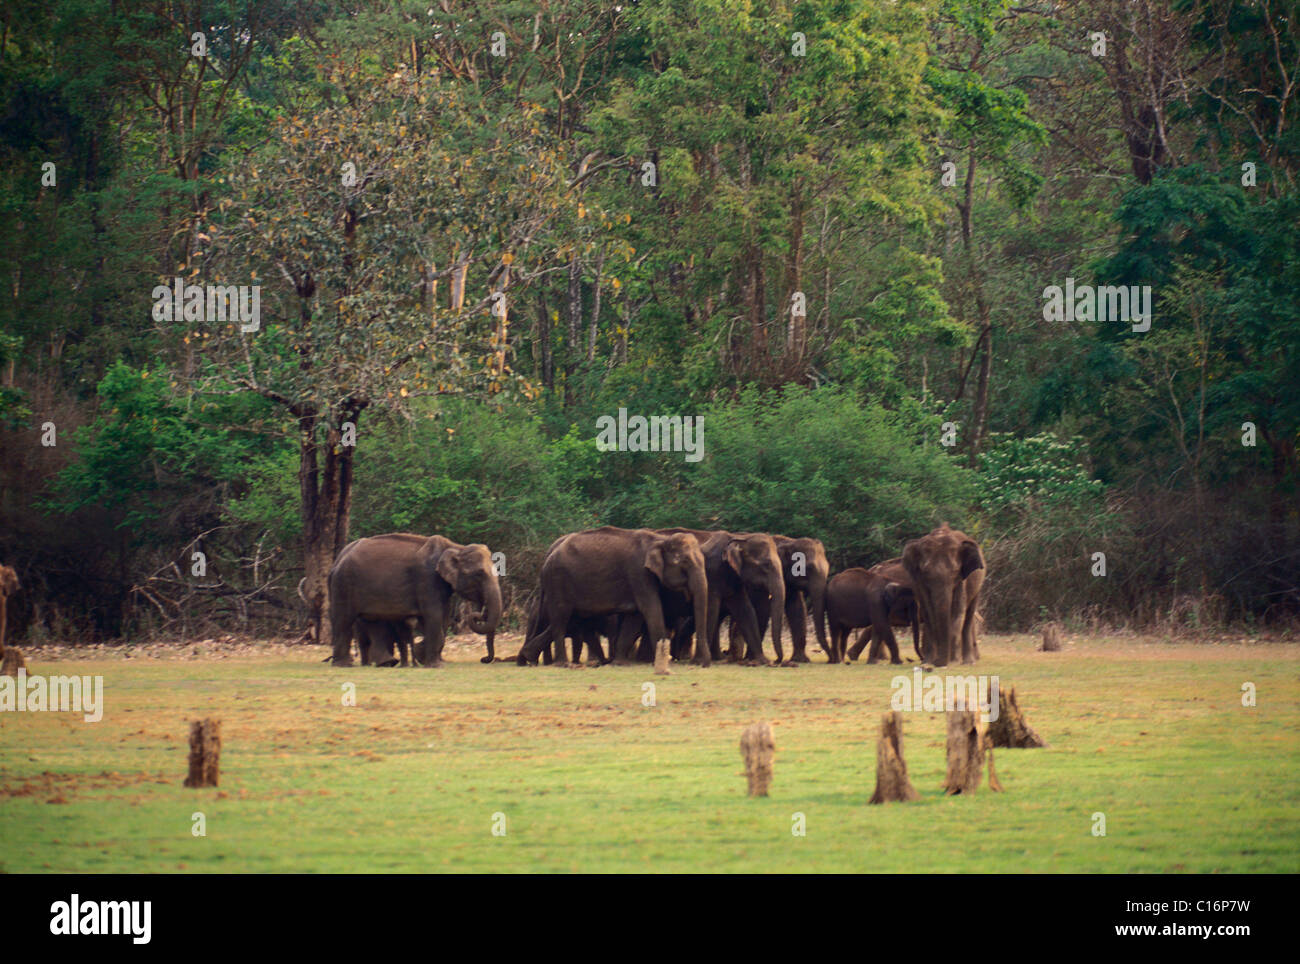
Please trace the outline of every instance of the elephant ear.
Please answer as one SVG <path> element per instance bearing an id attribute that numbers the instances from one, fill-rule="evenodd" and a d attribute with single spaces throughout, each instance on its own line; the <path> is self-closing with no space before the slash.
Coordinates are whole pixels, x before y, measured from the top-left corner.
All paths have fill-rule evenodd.
<path id="1" fill-rule="evenodd" d="M 741 543 L 737 541 L 732 541 L 727 547 L 725 551 L 724 556 L 726 563 L 739 575 L 741 572 L 743 564 L 743 549 Z"/>
<path id="2" fill-rule="evenodd" d="M 898 599 L 903 587 L 894 582 L 889 582 L 884 587 L 882 593 L 882 601 L 886 612 L 892 609 Z"/>
<path id="3" fill-rule="evenodd" d="M 975 570 L 985 568 L 977 545 L 973 540 L 967 539 L 961 545 L 959 552 L 961 566 L 960 575 L 963 580 Z"/>
<path id="4" fill-rule="evenodd" d="M 459 585 L 460 565 L 453 552 L 445 550 L 441 555 L 435 567 L 439 575 L 450 585 L 454 588 Z"/>
<path id="5" fill-rule="evenodd" d="M 665 559 L 664 556 L 664 549 L 662 544 L 657 544 L 650 548 L 647 552 L 645 560 L 645 568 L 653 573 L 662 583 L 664 576 Z"/>

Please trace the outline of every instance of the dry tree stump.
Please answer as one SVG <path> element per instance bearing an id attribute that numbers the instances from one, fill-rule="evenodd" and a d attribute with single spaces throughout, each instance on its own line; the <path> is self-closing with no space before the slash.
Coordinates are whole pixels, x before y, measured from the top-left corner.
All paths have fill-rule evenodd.
<path id="1" fill-rule="evenodd" d="M 903 802 L 918 800 L 919 795 L 910 782 L 903 756 L 902 725 L 902 714 L 898 711 L 882 714 L 881 728 L 877 746 L 877 762 L 876 787 L 869 804 L 877 804 L 894 801 Z"/>
<path id="2" fill-rule="evenodd" d="M 1009 691 L 999 691 L 999 709 L 997 718 L 989 723 L 988 732 L 991 746 L 1014 748 L 1029 748 L 1046 747 L 1050 745 L 1044 740 L 1027 724 L 1019 707 L 1015 689 L 1013 686 Z"/>
<path id="3" fill-rule="evenodd" d="M 24 654 L 20 649 L 11 646 L 3 649 L 3 655 L 0 659 L 0 676 L 8 676 L 17 677 L 18 671 L 26 668 L 26 662 Z"/>
<path id="4" fill-rule="evenodd" d="M 219 763 L 221 744 L 221 720 L 212 718 L 192 721 L 190 735 L 189 772 L 183 786 L 190 787 L 216 787 L 219 783 Z"/>
<path id="5" fill-rule="evenodd" d="M 981 730 L 975 712 L 968 710 L 947 712 L 946 728 L 947 732 L 947 773 L 944 785 L 945 794 L 952 795 L 976 792 L 981 781 L 985 754 L 985 735 Z"/>
<path id="6" fill-rule="evenodd" d="M 997 777 L 994 766 L 993 746 L 990 734 L 986 730 L 983 736 L 983 743 L 988 765 L 988 781 L 989 789 L 994 792 L 1001 792 L 1003 787 Z"/>
<path id="7" fill-rule="evenodd" d="M 746 728 L 742 735 L 740 743 L 748 785 L 748 796 L 767 796 L 773 775 L 773 765 L 775 746 L 773 731 L 769 723 L 764 722 L 753 724 Z"/>
<path id="8" fill-rule="evenodd" d="M 1057 652 L 1061 651 L 1061 633 L 1062 627 L 1057 623 L 1050 623 L 1043 627 L 1042 636 L 1042 642 L 1038 651 L 1047 652 Z"/>

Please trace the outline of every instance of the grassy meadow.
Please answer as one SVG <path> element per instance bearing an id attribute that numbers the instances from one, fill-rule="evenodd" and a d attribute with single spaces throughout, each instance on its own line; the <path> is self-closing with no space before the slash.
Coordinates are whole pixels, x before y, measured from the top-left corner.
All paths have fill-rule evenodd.
<path id="1" fill-rule="evenodd" d="M 1029 636 L 987 636 L 976 673 L 998 675 L 1004 689 L 1015 686 L 1028 721 L 1052 746 L 1036 750 L 996 750 L 994 762 L 1006 792 L 944 797 L 944 723 L 941 713 L 905 713 L 905 756 L 920 802 L 871 807 L 879 717 L 888 708 L 896 667 L 815 663 L 794 668 L 676 667 L 672 677 L 655 678 L 648 666 L 562 669 L 478 663 L 481 650 L 466 637 L 444 670 L 328 667 L 322 647 L 245 647 L 220 659 L 183 647 L 159 658 L 103 649 L 90 658 L 57 659 L 29 652 L 29 674 L 102 674 L 105 708 L 102 722 L 87 724 L 78 713 L 0 713 L 0 870 L 7 872 L 294 872 L 619 871 L 728 872 L 1300 872 L 1300 645 L 1293 643 L 1186 644 L 1145 637 L 1069 639 L 1064 653 L 1038 654 Z M 187 722 L 205 715 L 224 721 L 220 789 L 186 790 Z M 743 726 L 763 719 L 774 724 L 778 751 L 771 797 L 747 798 L 738 743 Z M 1241 706 L 1242 683 L 1256 685 L 1258 706 Z M 193 814 L 203 813 L 207 836 L 192 835 Z M 356 706 L 342 705 L 345 683 L 355 683 Z M 1104 813 L 1106 836 L 1092 835 L 1096 812 Z M 655 706 L 642 705 L 647 682 L 655 684 Z M 792 834 L 796 812 L 804 815 L 806 835 Z"/>

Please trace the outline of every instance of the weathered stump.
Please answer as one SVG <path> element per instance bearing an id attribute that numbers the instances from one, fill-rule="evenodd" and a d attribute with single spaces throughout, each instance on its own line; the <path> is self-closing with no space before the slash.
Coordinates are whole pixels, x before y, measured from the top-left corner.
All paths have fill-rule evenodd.
<path id="1" fill-rule="evenodd" d="M 219 719 L 210 718 L 192 722 L 190 733 L 189 772 L 183 786 L 190 787 L 216 787 L 219 783 L 219 763 L 221 744 L 221 723 Z"/>
<path id="2" fill-rule="evenodd" d="M 990 722 L 988 730 L 992 746 L 1014 748 L 1028 748 L 1045 747 L 1049 745 L 1026 723 L 1019 707 L 1014 686 L 1008 691 L 999 691 L 999 710 L 997 719 Z"/>
<path id="3" fill-rule="evenodd" d="M 991 791 L 997 792 L 1001 792 L 1003 788 L 995 773 L 993 751 L 993 746 L 989 733 L 986 731 L 983 738 L 988 767 L 988 784 Z"/>
<path id="4" fill-rule="evenodd" d="M 0 675 L 16 677 L 20 669 L 25 669 L 27 664 L 23 653 L 20 649 L 11 646 L 3 649 L 3 657 L 0 657 Z"/>
<path id="5" fill-rule="evenodd" d="M 1043 627 L 1042 637 L 1042 641 L 1039 651 L 1046 652 L 1059 652 L 1061 649 L 1061 626 L 1056 623 L 1050 623 Z"/>
<path id="6" fill-rule="evenodd" d="M 869 804 L 877 804 L 894 801 L 905 802 L 919 799 L 919 795 L 910 782 L 903 756 L 902 729 L 902 712 L 894 711 L 882 715 L 881 730 L 877 745 L 877 762 L 876 787 Z"/>
<path id="7" fill-rule="evenodd" d="M 743 733 L 740 743 L 748 785 L 748 796 L 767 796 L 773 775 L 773 764 L 775 745 L 773 732 L 769 723 L 763 722 L 750 725 Z"/>
<path id="8" fill-rule="evenodd" d="M 984 752 L 984 735 L 980 729 L 976 713 L 969 710 L 947 712 L 947 773 L 944 785 L 945 793 L 951 795 L 976 792 L 983 776 Z"/>

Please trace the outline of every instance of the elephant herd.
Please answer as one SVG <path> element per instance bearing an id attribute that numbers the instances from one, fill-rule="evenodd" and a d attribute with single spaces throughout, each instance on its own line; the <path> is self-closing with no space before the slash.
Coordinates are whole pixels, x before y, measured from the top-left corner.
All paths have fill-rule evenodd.
<path id="1" fill-rule="evenodd" d="M 831 577 L 825 548 L 818 539 L 688 528 L 626 529 L 609 526 L 562 535 L 546 551 L 523 645 L 515 659 L 520 665 L 570 662 L 566 641 L 572 640 L 572 661 L 579 662 L 586 646 L 588 663 L 655 661 L 660 668 L 671 658 L 705 666 L 725 658 L 750 664 L 767 664 L 762 642 L 769 629 L 777 664 L 805 662 L 809 612 L 819 645 L 833 664 L 853 659 L 869 644 L 868 662 L 876 662 L 887 646 L 892 663 L 901 662 L 893 627 L 910 626 L 917 657 L 939 667 L 959 657 L 966 664 L 978 659 L 977 609 L 985 572 L 983 556 L 973 539 L 945 525 L 905 545 L 902 555 L 869 568 L 850 568 Z M 350 665 L 354 636 L 364 664 L 395 665 L 413 660 L 427 666 L 440 666 L 453 595 L 476 607 L 469 626 L 486 637 L 485 664 L 495 660 L 495 634 L 502 616 L 502 593 L 490 551 L 482 544 L 462 545 L 441 537 L 396 533 L 354 540 L 339 554 L 328 577 L 334 665 Z M 730 624 L 730 651 L 724 656 L 719 640 L 723 619 Z M 789 630 L 792 648 L 787 662 L 782 642 L 783 623 Z M 412 622 L 418 622 L 424 643 L 416 645 Z M 863 630 L 851 649 L 846 646 L 854 629 Z"/>

